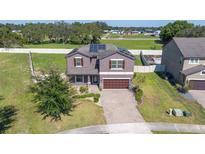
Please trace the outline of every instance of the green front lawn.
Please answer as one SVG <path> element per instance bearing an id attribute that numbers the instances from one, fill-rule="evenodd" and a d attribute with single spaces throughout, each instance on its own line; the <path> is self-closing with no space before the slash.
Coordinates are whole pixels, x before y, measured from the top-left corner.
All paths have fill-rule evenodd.
<path id="1" fill-rule="evenodd" d="M 28 88 L 31 82 L 30 78 L 30 74 L 28 64 L 28 54 L 10 54 L 0 53 L 0 96 L 2 96 L 4 100 L 0 100 L 0 107 L 8 105 L 13 105 L 17 108 L 18 112 L 17 111 L 16 121 L 11 124 L 14 125 L 5 132 L 8 133 L 53 133 L 69 129 L 86 126 L 98 124 L 104 124 L 105 120 L 103 114 L 103 109 L 90 101 L 80 101 L 78 106 L 76 106 L 70 116 L 63 116 L 62 121 L 54 122 L 50 121 L 49 119 L 43 120 L 41 114 L 36 112 L 37 109 L 35 105 L 32 101 L 32 94 L 28 92 Z M 45 55 L 37 55 L 33 57 L 36 58 L 35 63 L 40 64 L 37 66 L 41 69 L 49 68 L 50 63 L 48 59 L 52 58 L 51 56 L 47 59 Z M 43 56 L 45 64 L 41 61 Z M 53 58 L 54 60 L 58 61 L 58 58 Z M 58 66 L 62 66 L 59 63 Z"/>
<path id="2" fill-rule="evenodd" d="M 180 123 L 201 124 L 205 124 L 205 110 L 201 105 L 196 102 L 191 101 L 187 100 L 181 96 L 173 86 L 167 81 L 163 79 L 155 73 L 146 73 L 148 74 L 143 74 L 145 77 L 145 82 L 141 84 L 141 88 L 142 88 L 144 92 L 143 103 L 138 106 L 138 108 L 140 112 L 143 116 L 146 121 L 153 122 L 167 122 Z M 183 110 L 189 111 L 193 114 L 192 115 L 191 117 L 173 117 L 168 116 L 166 112 L 169 108 L 179 108 Z M 137 73 L 136 78 L 142 74 Z M 136 84 L 134 79 L 132 83 Z"/>
<path id="3" fill-rule="evenodd" d="M 113 44 L 119 47 L 130 49 L 148 49 L 157 50 L 161 49 L 162 45 L 163 44 L 158 44 L 156 40 L 101 40 L 101 43 L 109 44 Z"/>

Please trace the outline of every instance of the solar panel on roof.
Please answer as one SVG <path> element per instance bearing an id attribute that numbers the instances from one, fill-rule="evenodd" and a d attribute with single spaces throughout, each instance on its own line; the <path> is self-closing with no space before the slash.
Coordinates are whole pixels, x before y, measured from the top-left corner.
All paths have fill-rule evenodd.
<path id="1" fill-rule="evenodd" d="M 105 50 L 106 47 L 105 44 L 91 44 L 90 47 L 90 52 L 98 52 L 98 50 Z"/>

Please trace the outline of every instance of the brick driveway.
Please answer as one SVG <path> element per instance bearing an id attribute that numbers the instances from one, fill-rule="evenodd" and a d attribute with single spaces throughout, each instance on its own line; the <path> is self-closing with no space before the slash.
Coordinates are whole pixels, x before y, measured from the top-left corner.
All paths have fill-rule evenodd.
<path id="1" fill-rule="evenodd" d="M 189 94 L 191 94 L 194 99 L 198 101 L 198 103 L 200 103 L 205 109 L 205 90 L 189 90 Z"/>
<path id="2" fill-rule="evenodd" d="M 102 92 L 101 98 L 101 102 L 103 107 L 106 120 L 108 124 L 117 123 L 127 123 L 140 122 L 144 122 L 144 121 L 141 115 L 138 111 L 136 107 L 136 104 L 133 93 L 126 89 L 111 89 L 107 90 L 103 89 Z"/>

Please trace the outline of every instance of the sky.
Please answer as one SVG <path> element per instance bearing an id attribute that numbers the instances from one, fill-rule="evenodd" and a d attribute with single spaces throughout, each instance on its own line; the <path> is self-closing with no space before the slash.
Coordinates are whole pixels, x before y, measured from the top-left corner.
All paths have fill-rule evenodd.
<path id="1" fill-rule="evenodd" d="M 156 27 L 163 26 L 170 22 L 175 22 L 172 20 L 100 20 L 106 22 L 107 24 L 111 26 L 124 27 Z M 59 20 L 0 20 L 0 23 L 4 23 L 2 24 L 9 23 L 21 24 L 30 23 L 39 23 L 37 22 L 46 23 L 52 23 L 57 21 Z M 193 23 L 196 25 L 205 25 L 205 20 L 188 20 L 188 22 Z M 95 20 L 64 20 L 65 22 L 72 23 L 77 21 L 80 22 L 84 23 L 88 22 L 92 22 Z"/>

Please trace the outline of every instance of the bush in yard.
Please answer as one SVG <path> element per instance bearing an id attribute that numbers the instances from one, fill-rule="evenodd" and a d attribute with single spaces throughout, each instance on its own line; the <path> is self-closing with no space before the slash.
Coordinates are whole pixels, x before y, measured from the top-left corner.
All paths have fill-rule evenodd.
<path id="1" fill-rule="evenodd" d="M 88 94 L 78 95 L 77 95 L 73 97 L 77 99 L 80 98 L 84 98 L 93 97 L 94 98 L 94 102 L 97 103 L 99 101 L 100 95 L 101 94 L 90 93 L 86 93 Z"/>
<path id="2" fill-rule="evenodd" d="M 44 118 L 48 117 L 52 117 L 52 120 L 60 120 L 61 118 L 61 114 L 68 115 L 69 115 L 70 110 L 71 111 L 73 107 L 75 91 L 71 84 L 63 80 L 60 76 L 59 72 L 52 70 L 50 70 L 48 75 L 46 75 L 44 79 L 37 78 L 37 83 L 32 85 L 31 88 L 32 93 L 33 91 L 34 97 L 34 101 L 37 105 L 39 113 L 40 111 L 44 117 Z"/>
<path id="3" fill-rule="evenodd" d="M 135 94 L 135 98 L 137 102 L 142 103 L 143 92 L 142 89 L 138 89 Z"/>
<path id="4" fill-rule="evenodd" d="M 79 90 L 81 94 L 82 93 L 88 93 L 88 86 L 81 86 Z"/>

